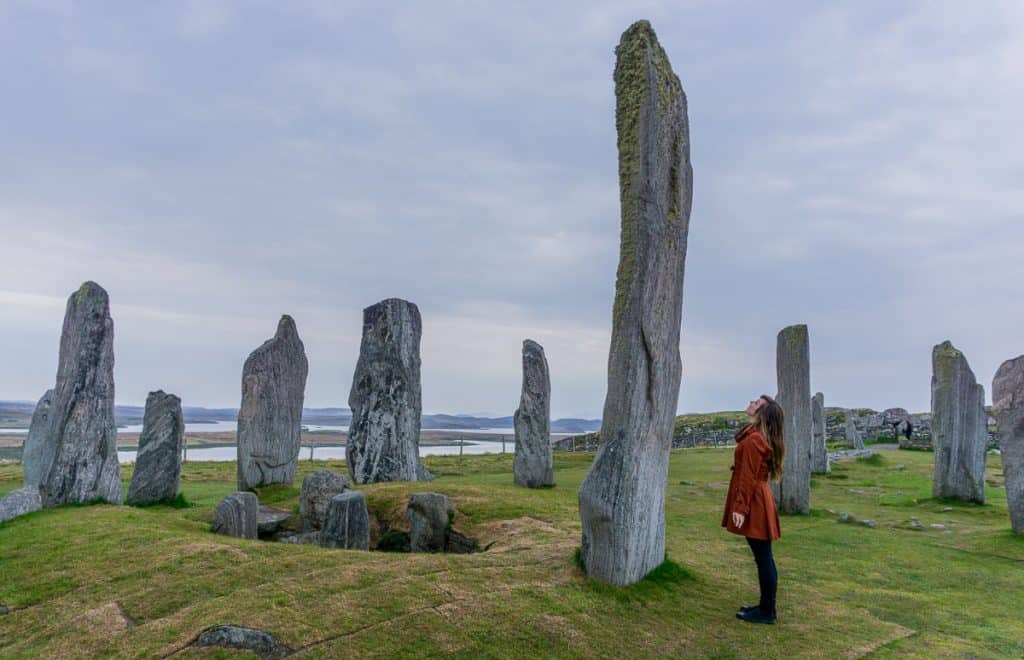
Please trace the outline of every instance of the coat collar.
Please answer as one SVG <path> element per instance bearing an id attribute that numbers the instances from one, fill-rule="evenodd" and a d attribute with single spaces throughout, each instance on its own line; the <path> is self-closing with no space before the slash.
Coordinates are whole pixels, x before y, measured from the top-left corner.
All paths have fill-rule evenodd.
<path id="1" fill-rule="evenodd" d="M 759 430 L 755 424 L 750 423 L 741 428 L 735 435 L 735 438 L 737 443 L 741 441 L 755 432 L 758 432 Z"/>

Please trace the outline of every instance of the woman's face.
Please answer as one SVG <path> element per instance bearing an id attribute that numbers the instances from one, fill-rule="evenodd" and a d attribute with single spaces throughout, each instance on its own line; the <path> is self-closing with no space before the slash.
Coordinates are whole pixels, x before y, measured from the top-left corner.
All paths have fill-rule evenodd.
<path id="1" fill-rule="evenodd" d="M 758 397 L 750 401 L 746 409 L 746 414 L 752 418 L 756 417 L 757 413 L 760 409 L 766 402 L 762 397 Z"/>

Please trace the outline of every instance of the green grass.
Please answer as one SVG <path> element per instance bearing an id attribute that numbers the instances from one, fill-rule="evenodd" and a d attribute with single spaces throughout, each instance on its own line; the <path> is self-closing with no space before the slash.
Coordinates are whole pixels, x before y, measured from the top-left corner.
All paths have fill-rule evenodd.
<path id="1" fill-rule="evenodd" d="M 666 495 L 666 562 L 639 584 L 618 590 L 586 578 L 573 555 L 581 542 L 576 493 L 593 454 L 559 452 L 555 457 L 557 487 L 530 491 L 511 484 L 511 455 L 428 458 L 427 467 L 439 478 L 430 484 L 380 484 L 362 487 L 374 518 L 401 533 L 403 506 L 410 493 L 425 490 L 447 493 L 457 505 L 454 528 L 491 546 L 486 552 L 462 555 L 343 551 L 213 536 L 208 527 L 214 505 L 234 488 L 234 463 L 186 463 L 182 476 L 183 509 L 165 505 L 140 508 L 100 504 L 44 510 L 0 525 L 0 603 L 13 609 L 0 619 L 0 657 L 119 656 L 149 657 L 175 653 L 207 627 L 228 622 L 263 629 L 310 656 L 613 657 L 697 656 L 720 657 L 937 657 L 1020 657 L 1024 652 L 1024 622 L 1019 615 L 1024 589 L 1024 538 L 1011 534 L 998 457 L 989 456 L 988 504 L 981 506 L 931 499 L 931 453 L 887 451 L 878 459 L 837 461 L 831 474 L 813 477 L 811 515 L 782 518 L 783 538 L 774 546 L 780 581 L 778 625 L 769 628 L 736 621 L 735 607 L 757 599 L 756 572 L 745 542 L 719 528 L 732 452 L 701 448 L 673 451 Z M 260 493 L 287 511 L 297 503 L 297 488 L 277 485 Z M 21 486 L 20 466 L 0 465 L 0 495 Z M 301 462 L 295 484 L 316 469 L 344 470 L 343 462 Z M 878 521 L 877 528 L 836 524 L 840 512 Z M 921 520 L 922 529 L 908 528 L 911 517 Z M 219 655 L 214 649 L 182 655 Z"/>

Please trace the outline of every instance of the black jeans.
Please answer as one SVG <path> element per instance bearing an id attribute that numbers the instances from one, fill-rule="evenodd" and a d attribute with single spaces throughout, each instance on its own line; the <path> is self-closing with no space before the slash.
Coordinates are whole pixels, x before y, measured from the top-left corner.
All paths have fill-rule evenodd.
<path id="1" fill-rule="evenodd" d="M 760 597 L 759 608 L 764 614 L 774 616 L 776 611 L 776 596 L 778 580 L 778 576 L 771 548 L 771 541 L 755 539 L 747 537 L 747 541 L 752 551 L 757 565 L 760 590 Z"/>

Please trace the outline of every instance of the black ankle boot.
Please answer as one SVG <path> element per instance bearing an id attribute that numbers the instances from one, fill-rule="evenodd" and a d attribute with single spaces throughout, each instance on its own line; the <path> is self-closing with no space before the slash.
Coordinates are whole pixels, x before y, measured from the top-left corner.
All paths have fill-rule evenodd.
<path id="1" fill-rule="evenodd" d="M 745 611 L 737 612 L 736 616 L 740 619 L 751 623 L 774 624 L 776 619 L 775 613 L 767 614 L 758 608 Z"/>
<path id="2" fill-rule="evenodd" d="M 759 609 L 759 605 L 740 605 L 738 612 L 746 612 Z"/>

